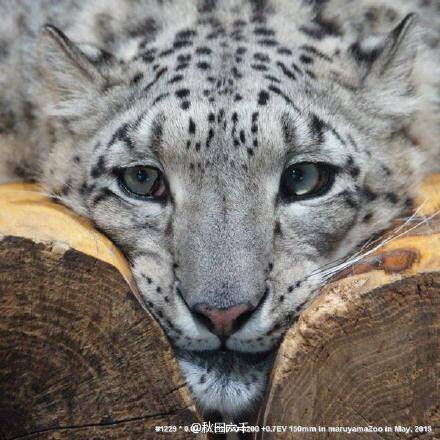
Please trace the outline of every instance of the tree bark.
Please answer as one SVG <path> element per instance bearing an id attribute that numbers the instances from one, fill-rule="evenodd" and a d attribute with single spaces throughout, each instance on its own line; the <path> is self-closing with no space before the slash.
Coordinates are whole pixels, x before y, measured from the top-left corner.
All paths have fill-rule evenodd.
<path id="1" fill-rule="evenodd" d="M 38 193 L 37 187 L 29 185 L 7 185 L 0 188 L 0 439 L 130 439 L 157 438 L 156 426 L 188 426 L 199 420 L 169 343 L 159 326 L 130 290 L 134 287 L 127 264 L 117 249 L 88 223 L 63 207 L 50 201 Z M 178 429 L 173 438 L 193 438 L 190 434 Z"/>
<path id="2" fill-rule="evenodd" d="M 383 246 L 360 263 L 352 267 L 324 288 L 287 334 L 279 350 L 272 373 L 266 402 L 259 415 L 259 424 L 286 426 L 289 434 L 260 432 L 257 438 L 320 439 L 357 438 L 361 439 L 440 438 L 440 216 L 436 216 L 417 228 L 410 230 L 416 223 L 410 222 L 406 228 L 408 232 Z M 432 176 L 425 184 L 415 205 L 423 204 L 418 214 L 426 219 L 440 210 L 440 176 Z M 383 428 L 382 432 L 360 432 L 350 435 L 330 430 L 339 427 L 368 427 Z M 404 434 L 398 426 L 411 428 L 410 434 Z M 322 426 L 323 432 L 313 432 Z M 386 426 L 392 430 L 385 433 Z M 391 237 L 393 227 L 387 235 Z"/>

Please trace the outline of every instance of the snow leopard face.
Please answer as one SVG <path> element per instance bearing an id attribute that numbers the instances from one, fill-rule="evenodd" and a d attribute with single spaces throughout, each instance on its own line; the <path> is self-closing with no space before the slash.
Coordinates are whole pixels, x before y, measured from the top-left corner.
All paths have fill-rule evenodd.
<path id="1" fill-rule="evenodd" d="M 412 183 L 419 179 L 420 156 L 405 131 L 415 106 L 410 76 L 415 47 L 413 18 L 409 16 L 387 36 L 362 42 L 343 43 L 343 30 L 318 21 L 297 30 L 279 15 L 257 13 L 252 8 L 222 16 L 199 10 L 191 25 L 165 32 L 148 42 L 138 40 L 130 58 L 122 59 L 86 45 L 76 46 L 54 27 L 46 27 L 40 49 L 46 84 L 47 137 L 52 145 L 44 174 L 46 186 L 60 195 L 67 205 L 90 218 L 128 257 L 139 289 L 146 304 L 172 341 L 189 385 L 202 409 L 230 414 L 248 413 L 262 396 L 274 353 L 283 335 L 325 281 L 332 268 L 408 206 Z M 316 43 L 328 37 L 330 42 L 323 48 Z"/>

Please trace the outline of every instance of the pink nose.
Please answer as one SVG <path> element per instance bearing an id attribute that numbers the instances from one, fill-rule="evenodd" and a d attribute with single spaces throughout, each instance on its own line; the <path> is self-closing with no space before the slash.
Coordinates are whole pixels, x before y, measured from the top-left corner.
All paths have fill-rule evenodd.
<path id="1" fill-rule="evenodd" d="M 202 316 L 212 332 L 219 336 L 228 336 L 238 330 L 238 324 L 244 324 L 245 318 L 248 318 L 253 308 L 250 304 L 239 304 L 225 309 L 213 308 L 204 303 L 195 305 L 193 310 L 198 314 Z M 241 317 L 241 320 L 237 319 Z"/>

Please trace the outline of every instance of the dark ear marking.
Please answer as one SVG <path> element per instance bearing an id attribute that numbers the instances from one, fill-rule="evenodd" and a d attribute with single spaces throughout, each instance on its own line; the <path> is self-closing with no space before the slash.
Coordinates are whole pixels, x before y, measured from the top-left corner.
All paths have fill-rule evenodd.
<path id="1" fill-rule="evenodd" d="M 416 30 L 417 15 L 413 13 L 408 15 L 389 33 L 373 47 L 367 46 L 361 42 L 357 42 L 352 45 L 349 50 L 350 54 L 355 60 L 366 68 L 366 75 L 371 71 L 377 77 L 389 76 L 399 78 L 410 72 L 412 67 L 412 62 L 415 57 L 417 51 L 418 37 Z"/>
<path id="2" fill-rule="evenodd" d="M 371 64 L 377 59 L 381 52 L 383 48 L 379 46 L 374 48 L 369 51 L 363 50 L 360 42 L 356 42 L 351 45 L 349 49 L 351 54 L 356 61 L 360 63 L 364 63 Z"/>

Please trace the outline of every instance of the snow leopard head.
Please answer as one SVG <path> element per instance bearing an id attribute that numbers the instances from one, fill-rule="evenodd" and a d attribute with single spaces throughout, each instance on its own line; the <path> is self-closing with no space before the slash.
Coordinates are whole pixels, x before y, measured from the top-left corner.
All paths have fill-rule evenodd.
<path id="1" fill-rule="evenodd" d="M 184 28 L 165 29 L 147 42 L 134 36 L 114 55 L 87 44 L 75 44 L 53 26 L 46 27 L 39 48 L 44 81 L 41 89 L 46 140 L 51 146 L 45 166 L 44 184 L 74 210 L 88 217 L 125 252 L 145 303 L 163 327 L 175 348 L 184 372 L 199 404 L 205 409 L 231 414 L 249 411 L 262 394 L 274 351 L 287 329 L 339 263 L 410 204 L 409 198 L 420 177 L 421 157 L 407 132 L 418 103 L 411 76 L 417 44 L 413 15 L 406 18 L 389 34 L 345 44 L 341 31 L 315 23 L 305 30 L 291 25 L 286 16 L 257 14 L 250 5 L 245 11 L 213 14 L 198 10 Z M 320 30 L 325 34 L 321 41 L 310 35 Z"/>

